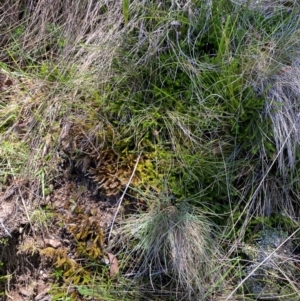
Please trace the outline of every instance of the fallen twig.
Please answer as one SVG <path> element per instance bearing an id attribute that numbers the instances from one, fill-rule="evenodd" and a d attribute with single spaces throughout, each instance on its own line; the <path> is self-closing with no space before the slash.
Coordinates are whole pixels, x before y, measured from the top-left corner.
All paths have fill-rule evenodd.
<path id="1" fill-rule="evenodd" d="M 110 230 L 108 238 L 108 245 L 110 240 L 110 239 L 113 229 L 114 224 L 117 216 L 121 207 L 122 202 L 125 195 L 128 189 L 134 175 L 140 159 L 141 157 L 142 152 L 141 152 L 138 157 L 132 173 L 128 182 L 123 192 L 123 193 L 118 202 L 118 206 L 116 211 L 114 215 Z"/>

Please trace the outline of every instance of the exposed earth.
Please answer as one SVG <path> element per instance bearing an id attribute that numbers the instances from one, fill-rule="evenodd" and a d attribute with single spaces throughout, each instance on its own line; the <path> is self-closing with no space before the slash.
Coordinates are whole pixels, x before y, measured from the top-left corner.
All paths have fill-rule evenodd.
<path id="1" fill-rule="evenodd" d="M 55 289 L 62 279 L 71 283 L 76 283 L 76 278 L 79 274 L 80 282 L 86 272 L 82 265 L 90 260 L 99 262 L 99 265 L 105 267 L 107 263 L 111 263 L 109 272 L 112 277 L 117 271 L 117 260 L 112 264 L 114 258 L 113 254 L 105 252 L 105 233 L 110 227 L 118 200 L 118 196 L 110 197 L 101 197 L 95 187 L 82 176 L 80 182 L 75 174 L 65 173 L 53 182 L 52 191 L 43 199 L 36 198 L 34 194 L 29 190 L 30 185 L 25 181 L 11 180 L 11 184 L 0 191 L 0 216 L 1 270 L 0 287 L 1 295 L 0 300 L 10 300 L 19 301 L 24 300 L 45 301 L 52 300 L 53 294 L 57 293 Z M 76 299 L 78 292 L 70 286 L 69 290 Z M 57 275 L 53 274 L 53 265 L 57 270 Z"/>

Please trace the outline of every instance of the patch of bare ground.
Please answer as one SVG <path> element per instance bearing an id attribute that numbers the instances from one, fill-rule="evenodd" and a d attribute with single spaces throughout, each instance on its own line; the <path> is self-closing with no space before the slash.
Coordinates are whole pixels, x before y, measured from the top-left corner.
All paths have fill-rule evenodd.
<path id="1" fill-rule="evenodd" d="M 29 183 L 15 181 L 0 192 L 0 248 L 1 276 L 0 289 L 1 293 L 0 300 L 13 300 L 51 301 L 53 296 L 53 284 L 59 285 L 57 278 L 53 274 L 53 266 L 60 269 L 64 279 L 71 283 L 76 283 L 76 277 L 83 278 L 86 272 L 82 266 L 90 260 L 97 261 L 105 267 L 104 257 L 107 257 L 106 262 L 110 260 L 109 255 L 105 251 L 105 236 L 111 224 L 116 208 L 118 197 L 103 197 L 82 177 L 66 174 L 53 182 L 53 191 L 44 199 L 36 200 L 31 192 Z M 83 300 L 75 289 L 73 289 L 73 298 Z"/>

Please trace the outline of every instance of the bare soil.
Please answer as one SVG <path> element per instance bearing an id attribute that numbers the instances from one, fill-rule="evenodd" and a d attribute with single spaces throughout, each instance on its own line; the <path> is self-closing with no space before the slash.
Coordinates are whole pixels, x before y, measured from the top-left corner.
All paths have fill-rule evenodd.
<path id="1" fill-rule="evenodd" d="M 105 251 L 105 234 L 110 228 L 118 200 L 118 196 L 106 197 L 100 195 L 98 191 L 86 177 L 66 172 L 53 182 L 53 190 L 48 196 L 42 199 L 30 191 L 31 185 L 25 181 L 14 180 L 0 192 L 0 290 L 1 294 L 0 300 L 29 301 L 50 301 L 52 297 L 51 285 L 56 281 L 53 273 L 53 266 L 59 266 L 59 261 L 66 257 L 65 262 L 61 263 L 62 270 L 68 269 L 68 262 L 73 261 L 72 268 L 77 269 L 85 256 L 101 261 L 107 255 Z"/>

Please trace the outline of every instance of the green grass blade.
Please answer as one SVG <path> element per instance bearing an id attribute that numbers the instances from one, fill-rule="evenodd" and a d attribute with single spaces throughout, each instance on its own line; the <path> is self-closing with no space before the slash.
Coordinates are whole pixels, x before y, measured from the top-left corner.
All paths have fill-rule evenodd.
<path id="1" fill-rule="evenodd" d="M 123 0 L 123 14 L 125 25 L 127 25 L 129 20 L 129 0 Z"/>

